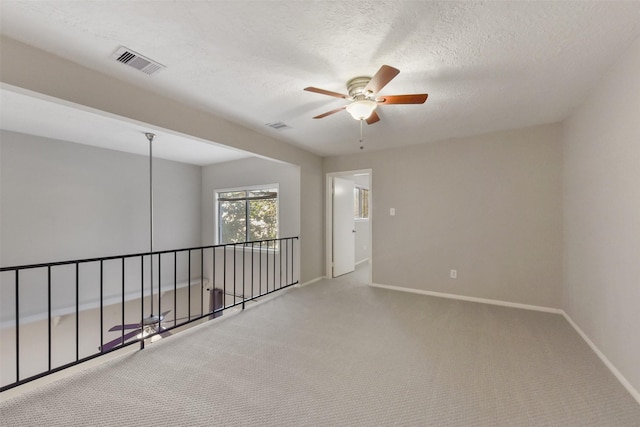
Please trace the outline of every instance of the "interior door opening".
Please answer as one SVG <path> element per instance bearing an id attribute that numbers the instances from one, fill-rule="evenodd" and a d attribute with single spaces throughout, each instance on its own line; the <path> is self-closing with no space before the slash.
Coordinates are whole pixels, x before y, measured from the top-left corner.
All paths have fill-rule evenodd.
<path id="1" fill-rule="evenodd" d="M 326 277 L 338 277 L 356 271 L 358 278 L 368 284 L 372 281 L 372 266 L 371 262 L 372 246 L 371 232 L 372 228 L 372 205 L 371 170 L 360 170 L 327 174 L 326 214 L 327 222 L 326 227 L 327 254 Z"/>
<path id="2" fill-rule="evenodd" d="M 355 271 L 355 234 L 354 201 L 355 183 L 351 180 L 339 177 L 334 177 L 333 181 L 333 260 L 332 277 L 338 277 L 351 272 Z"/>

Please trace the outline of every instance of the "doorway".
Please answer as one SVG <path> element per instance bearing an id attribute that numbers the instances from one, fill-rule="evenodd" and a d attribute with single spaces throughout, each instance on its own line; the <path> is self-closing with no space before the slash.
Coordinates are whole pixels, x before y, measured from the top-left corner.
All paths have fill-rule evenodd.
<path id="1" fill-rule="evenodd" d="M 337 277 L 353 272 L 356 268 L 360 271 L 364 269 L 366 273 L 366 283 L 370 285 L 372 277 L 372 202 L 373 196 L 372 185 L 372 169 L 359 170 L 329 173 L 326 176 L 326 260 L 325 275 L 330 278 Z"/>

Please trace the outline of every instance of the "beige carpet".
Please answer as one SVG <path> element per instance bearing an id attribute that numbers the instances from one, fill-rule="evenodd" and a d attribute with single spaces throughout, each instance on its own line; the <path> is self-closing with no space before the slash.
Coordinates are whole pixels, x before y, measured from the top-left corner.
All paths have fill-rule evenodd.
<path id="1" fill-rule="evenodd" d="M 236 316 L 230 316 L 150 345 L 143 351 L 131 354 L 0 404 L 2 426 L 7 426 L 324 426 L 640 426 L 640 407 L 561 316 L 370 288 L 354 282 L 353 275 L 292 290 Z"/>

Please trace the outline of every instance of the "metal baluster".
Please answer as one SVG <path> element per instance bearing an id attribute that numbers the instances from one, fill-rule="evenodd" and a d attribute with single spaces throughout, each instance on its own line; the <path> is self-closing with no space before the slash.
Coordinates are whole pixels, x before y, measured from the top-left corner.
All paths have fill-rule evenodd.
<path id="1" fill-rule="evenodd" d="M 51 361 L 52 359 L 52 340 L 51 319 L 52 315 L 51 302 L 52 297 L 51 292 L 51 267 L 50 264 L 47 268 L 48 282 L 48 369 L 50 372 L 52 365 Z"/>
<path id="2" fill-rule="evenodd" d="M 141 309 L 140 322 L 141 326 L 143 324 L 144 314 L 144 255 L 141 255 L 140 258 L 141 278 L 140 282 L 141 286 Z M 144 350 L 145 344 L 144 339 L 140 339 L 140 350 Z"/>
<path id="3" fill-rule="evenodd" d="M 188 282 L 187 286 L 188 292 L 188 320 L 191 320 L 191 249 L 189 249 L 188 252 Z"/>
<path id="4" fill-rule="evenodd" d="M 104 336 L 103 313 L 103 260 L 100 260 L 100 347 L 101 351 L 104 344 Z"/>
<path id="5" fill-rule="evenodd" d="M 121 264 L 122 276 L 121 280 L 122 282 L 121 286 L 122 290 L 122 297 L 121 302 L 122 306 L 121 315 L 121 324 L 124 325 L 125 323 L 125 263 L 124 256 L 121 260 Z M 121 345 L 124 345 L 124 341 L 125 330 L 123 326 L 122 330 L 121 339 Z"/>
<path id="6" fill-rule="evenodd" d="M 280 288 L 282 288 L 282 281 L 283 277 L 282 270 L 282 245 L 283 241 L 282 240 L 278 240 L 279 251 L 278 252 L 279 266 L 280 278 L 279 283 L 280 281 Z"/>
<path id="7" fill-rule="evenodd" d="M 254 264 L 255 266 L 254 257 L 255 242 L 251 242 L 252 247 L 251 250 L 251 293 L 252 299 L 255 295 L 254 282 Z"/>
<path id="8" fill-rule="evenodd" d="M 76 346 L 76 361 L 80 360 L 79 359 L 79 265 L 77 261 L 75 264 L 76 283 L 75 306 L 76 313 L 75 320 L 75 324 Z"/>
<path id="9" fill-rule="evenodd" d="M 212 314 L 216 309 L 216 276 L 216 248 L 215 246 L 211 248 L 211 291 L 214 296 L 210 297 L 210 301 L 214 301 L 211 309 Z"/>
<path id="10" fill-rule="evenodd" d="M 267 244 L 265 256 L 265 263 L 266 267 L 265 276 L 265 285 L 266 289 L 265 290 L 265 294 L 269 294 L 269 241 L 266 241 Z"/>
<path id="11" fill-rule="evenodd" d="M 174 328 L 177 324 L 177 317 L 178 319 L 177 312 L 177 251 L 174 251 L 174 304 L 174 309 L 173 307 L 174 315 Z"/>
<path id="12" fill-rule="evenodd" d="M 159 252 L 158 257 L 158 276 L 157 274 L 158 280 L 158 330 L 160 330 L 161 322 L 160 316 L 162 312 L 161 301 L 161 293 L 162 295 L 161 288 L 161 255 Z"/>
<path id="13" fill-rule="evenodd" d="M 16 328 L 16 382 L 20 381 L 20 368 L 19 364 L 20 360 L 19 345 L 19 271 L 17 268 L 15 271 L 15 295 L 16 299 L 15 304 Z"/>
<path id="14" fill-rule="evenodd" d="M 260 241 L 259 252 L 259 295 L 262 295 L 262 249 L 263 243 L 264 242 Z"/>

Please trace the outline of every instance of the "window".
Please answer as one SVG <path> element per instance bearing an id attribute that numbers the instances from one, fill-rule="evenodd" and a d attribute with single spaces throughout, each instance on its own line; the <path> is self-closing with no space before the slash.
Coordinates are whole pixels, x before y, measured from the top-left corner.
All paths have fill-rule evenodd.
<path id="1" fill-rule="evenodd" d="M 369 210 L 369 191 L 368 189 L 356 186 L 354 189 L 354 215 L 355 219 L 368 219 L 369 217 L 368 208 Z"/>
<path id="2" fill-rule="evenodd" d="M 278 189 L 277 185 L 267 187 L 255 187 L 243 189 L 225 190 L 216 192 L 217 198 L 218 242 L 222 244 L 271 239 L 278 238 Z"/>

